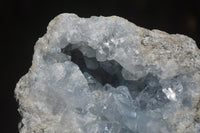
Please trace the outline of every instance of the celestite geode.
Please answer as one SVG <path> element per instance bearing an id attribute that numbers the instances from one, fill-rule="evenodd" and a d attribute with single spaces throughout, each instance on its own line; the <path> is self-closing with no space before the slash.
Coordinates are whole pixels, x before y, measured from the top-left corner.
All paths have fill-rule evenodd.
<path id="1" fill-rule="evenodd" d="M 193 40 L 187 36 L 176 34 L 171 34 L 157 30 L 148 30 L 137 26 L 122 18 L 114 16 L 110 17 L 103 17 L 79 18 L 78 15 L 65 13 L 58 16 L 50 22 L 45 35 L 36 42 L 32 65 L 28 73 L 18 81 L 15 91 L 16 98 L 19 103 L 19 111 L 22 117 L 21 123 L 19 125 L 20 133 L 200 133 L 200 51 Z"/>

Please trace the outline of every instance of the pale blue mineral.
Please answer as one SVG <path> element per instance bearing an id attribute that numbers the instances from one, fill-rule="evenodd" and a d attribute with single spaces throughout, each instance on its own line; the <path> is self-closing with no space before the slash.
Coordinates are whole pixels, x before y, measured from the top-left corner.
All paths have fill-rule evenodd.
<path id="1" fill-rule="evenodd" d="M 22 117 L 19 127 L 20 133 L 200 133 L 200 51 L 193 40 L 187 36 L 176 34 L 171 34 L 157 30 L 148 30 L 137 26 L 118 16 L 104 17 L 79 18 L 78 15 L 65 13 L 58 16 L 50 22 L 47 28 L 47 33 L 36 42 L 32 65 L 27 74 L 21 78 L 17 84 L 15 91 L 15 96 L 19 103 L 19 111 Z"/>

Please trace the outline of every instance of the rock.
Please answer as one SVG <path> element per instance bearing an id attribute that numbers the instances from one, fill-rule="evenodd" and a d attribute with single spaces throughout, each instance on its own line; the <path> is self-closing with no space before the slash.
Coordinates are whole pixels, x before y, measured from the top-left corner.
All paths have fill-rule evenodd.
<path id="1" fill-rule="evenodd" d="M 148 30 L 137 26 L 122 18 L 116 16 L 108 17 L 103 17 L 79 18 L 78 15 L 65 13 L 58 16 L 49 23 L 46 34 L 36 42 L 32 66 L 27 74 L 20 79 L 16 86 L 15 92 L 15 96 L 19 104 L 19 111 L 22 117 L 21 123 L 19 125 L 20 133 L 137 133 L 199 133 L 200 131 L 200 72 L 200 51 L 193 40 L 187 36 L 176 34 L 171 34 L 157 30 Z"/>

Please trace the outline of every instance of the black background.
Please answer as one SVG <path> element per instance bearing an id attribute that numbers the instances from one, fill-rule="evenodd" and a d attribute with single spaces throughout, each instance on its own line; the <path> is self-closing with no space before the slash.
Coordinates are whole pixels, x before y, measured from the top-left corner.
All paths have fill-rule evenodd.
<path id="1" fill-rule="evenodd" d="M 49 21 L 59 14 L 64 12 L 77 14 L 81 17 L 89 17 L 93 15 L 102 15 L 104 16 L 117 15 L 125 18 L 139 26 L 141 26 L 150 29 L 158 29 L 175 34 L 175 33 L 184 34 L 191 37 L 196 41 L 199 46 L 200 42 L 200 8 L 197 0 L 150 0 L 124 0 L 120 1 L 116 0 L 108 0 L 88 1 L 84 0 L 80 1 L 74 0 L 67 0 L 63 1 L 55 0 L 46 0 L 42 1 L 32 0 L 16 0 L 10 1 L 0 1 L 1 17 L 1 41 L 0 53 L 1 61 L 0 59 L 1 67 L 1 92 L 0 90 L 1 98 L 1 115 L 4 119 L 1 119 L 2 124 L 1 133 L 17 133 L 17 125 L 20 120 L 20 117 L 17 111 L 17 104 L 15 101 L 13 92 L 16 84 L 21 76 L 27 73 L 29 66 L 30 68 L 33 52 L 33 47 L 38 38 L 44 34 Z M 8 129 L 5 131 L 2 129 Z"/>

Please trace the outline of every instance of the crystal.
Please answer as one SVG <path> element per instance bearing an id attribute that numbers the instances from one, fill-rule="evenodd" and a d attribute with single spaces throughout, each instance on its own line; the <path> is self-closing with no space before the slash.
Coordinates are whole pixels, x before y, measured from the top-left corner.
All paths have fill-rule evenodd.
<path id="1" fill-rule="evenodd" d="M 19 111 L 22 117 L 19 127 L 20 133 L 187 133 L 189 132 L 196 133 L 200 132 L 200 71 L 200 51 L 197 47 L 194 40 L 186 36 L 178 34 L 169 34 L 165 32 L 157 30 L 150 30 L 139 27 L 122 18 L 116 16 L 106 17 L 101 16 L 99 17 L 93 16 L 89 18 L 80 18 L 74 14 L 64 13 L 53 19 L 48 25 L 46 34 L 36 42 L 32 65 L 27 74 L 22 77 L 16 85 L 15 96 L 19 104 Z"/>

